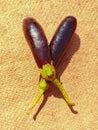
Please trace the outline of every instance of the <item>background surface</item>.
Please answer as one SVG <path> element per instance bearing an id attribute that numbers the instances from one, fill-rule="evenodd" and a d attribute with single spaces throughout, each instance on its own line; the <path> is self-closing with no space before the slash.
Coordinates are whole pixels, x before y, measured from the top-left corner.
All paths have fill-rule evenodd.
<path id="1" fill-rule="evenodd" d="M 17 0 L 0 0 L 0 130 L 97 130 L 98 128 L 97 120 L 97 116 L 98 104 L 97 106 L 98 84 L 97 76 L 98 68 L 97 60 L 98 52 L 97 53 L 98 46 L 98 0 Z M 35 62 L 30 49 L 24 37 L 22 29 L 22 23 L 24 18 L 29 16 L 35 18 L 42 26 L 46 34 L 49 43 L 51 39 L 60 22 L 68 15 L 72 15 L 76 17 L 78 22 L 76 33 L 73 37 L 71 41 L 72 45 L 66 53 L 61 64 L 57 70 L 60 76 L 61 81 L 67 90 L 71 99 L 75 102 L 75 106 L 72 110 L 68 107 L 61 94 L 55 86 L 51 85 L 49 90 L 45 94 L 45 99 L 44 96 L 33 110 L 30 116 L 26 115 L 26 111 L 37 94 L 38 90 L 39 70 Z"/>

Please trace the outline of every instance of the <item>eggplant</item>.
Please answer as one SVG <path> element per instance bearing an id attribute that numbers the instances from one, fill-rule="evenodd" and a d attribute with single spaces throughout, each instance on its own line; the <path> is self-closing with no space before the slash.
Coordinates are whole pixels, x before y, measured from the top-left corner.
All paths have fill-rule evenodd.
<path id="1" fill-rule="evenodd" d="M 46 64 L 51 62 L 51 58 L 50 54 L 47 40 L 45 34 L 43 30 L 36 20 L 32 18 L 27 18 L 25 19 L 24 19 L 23 23 L 23 27 L 24 35 L 30 47 L 36 62 L 39 68 L 43 68 L 41 67 Z"/>
<path id="2" fill-rule="evenodd" d="M 65 18 L 61 23 L 55 33 L 50 43 L 50 47 L 51 59 L 53 60 L 53 64 L 54 66 L 58 66 L 58 65 L 60 62 L 65 52 L 69 45 L 69 42 L 72 37 L 72 35 L 73 35 L 77 25 L 77 21 L 75 17 L 71 16 L 69 16 Z"/>
<path id="3" fill-rule="evenodd" d="M 24 19 L 23 23 L 23 27 L 24 35 L 29 45 L 34 56 L 35 60 L 37 64 L 40 69 L 41 78 L 39 84 L 39 90 L 40 88 L 38 95 L 35 99 L 32 105 L 28 111 L 27 114 L 31 114 L 30 113 L 32 109 L 37 103 L 40 99 L 44 92 L 47 90 L 49 81 L 53 82 L 58 88 L 61 92 L 64 97 L 65 100 L 69 106 L 73 106 L 75 105 L 69 98 L 66 91 L 61 83 L 58 79 L 56 75 L 56 71 L 55 68 L 56 66 L 59 62 L 67 46 L 68 45 L 71 38 L 75 30 L 76 26 L 76 19 L 72 16 L 68 16 L 70 17 L 65 18 L 60 25 L 51 41 L 50 46 L 49 48 L 48 43 L 45 34 L 40 25 L 36 20 L 32 18 L 28 18 Z"/>

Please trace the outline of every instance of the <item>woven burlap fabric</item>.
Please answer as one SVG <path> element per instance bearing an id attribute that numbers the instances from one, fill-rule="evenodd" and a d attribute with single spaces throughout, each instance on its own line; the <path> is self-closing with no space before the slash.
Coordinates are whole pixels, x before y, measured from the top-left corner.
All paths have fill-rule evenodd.
<path id="1" fill-rule="evenodd" d="M 97 130 L 98 128 L 97 119 L 97 112 L 98 108 L 97 101 L 98 82 L 97 78 L 98 66 L 97 61 L 98 51 L 97 53 L 98 45 L 98 0 L 0 0 L 0 130 Z M 46 34 L 49 43 L 51 39 L 60 22 L 68 15 L 72 15 L 76 17 L 78 22 L 77 26 L 76 33 L 71 41 L 72 45 L 69 49 L 64 56 L 63 60 L 60 67 L 58 69 L 60 76 L 61 81 L 67 90 L 71 99 L 75 102 L 74 112 L 70 110 L 59 91 L 55 86 L 51 85 L 49 90 L 45 94 L 45 95 L 33 110 L 30 116 L 26 115 L 26 111 L 34 99 L 38 92 L 39 70 L 35 62 L 30 49 L 24 37 L 22 29 L 22 23 L 24 18 L 29 16 L 35 18 L 42 26 Z M 40 106 L 41 102 L 43 103 L 41 109 Z"/>

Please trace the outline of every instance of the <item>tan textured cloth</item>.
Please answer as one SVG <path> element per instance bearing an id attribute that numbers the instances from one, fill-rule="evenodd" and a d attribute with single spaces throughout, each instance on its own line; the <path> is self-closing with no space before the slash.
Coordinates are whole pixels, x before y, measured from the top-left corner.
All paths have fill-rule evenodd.
<path id="1" fill-rule="evenodd" d="M 97 78 L 98 66 L 97 61 L 98 57 L 98 51 L 97 53 L 98 45 L 98 0 L 0 0 L 0 130 L 98 130 L 97 117 L 97 113 L 98 107 L 97 103 L 98 87 L 98 82 Z M 43 102 L 43 97 L 33 110 L 30 116 L 26 115 L 26 111 L 31 104 L 38 92 L 38 86 L 37 86 L 39 78 L 39 70 L 35 62 L 30 49 L 24 37 L 22 29 L 22 22 L 25 17 L 30 16 L 36 19 L 42 26 L 45 31 L 49 43 L 51 39 L 60 22 L 68 15 L 72 15 L 76 17 L 78 22 L 76 33 L 71 42 L 73 43 L 71 48 L 67 52 L 62 62 L 61 67 L 59 67 L 59 73 L 62 74 L 60 79 L 67 90 L 71 99 L 76 103 L 74 110 L 78 111 L 78 114 L 74 114 L 69 108 L 58 90 L 55 86 L 51 85 L 50 89 L 45 94 L 46 101 Z M 38 112 L 38 110 L 42 101 L 44 105 Z"/>

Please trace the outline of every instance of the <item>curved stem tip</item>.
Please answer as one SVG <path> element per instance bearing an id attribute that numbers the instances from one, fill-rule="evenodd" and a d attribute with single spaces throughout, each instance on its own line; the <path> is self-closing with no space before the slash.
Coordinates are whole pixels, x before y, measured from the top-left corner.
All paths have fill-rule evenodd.
<path id="1" fill-rule="evenodd" d="M 69 106 L 74 106 L 75 104 L 70 100 L 68 95 L 66 91 L 63 86 L 57 78 L 55 78 L 52 82 L 56 85 L 62 94 L 66 102 Z"/>

